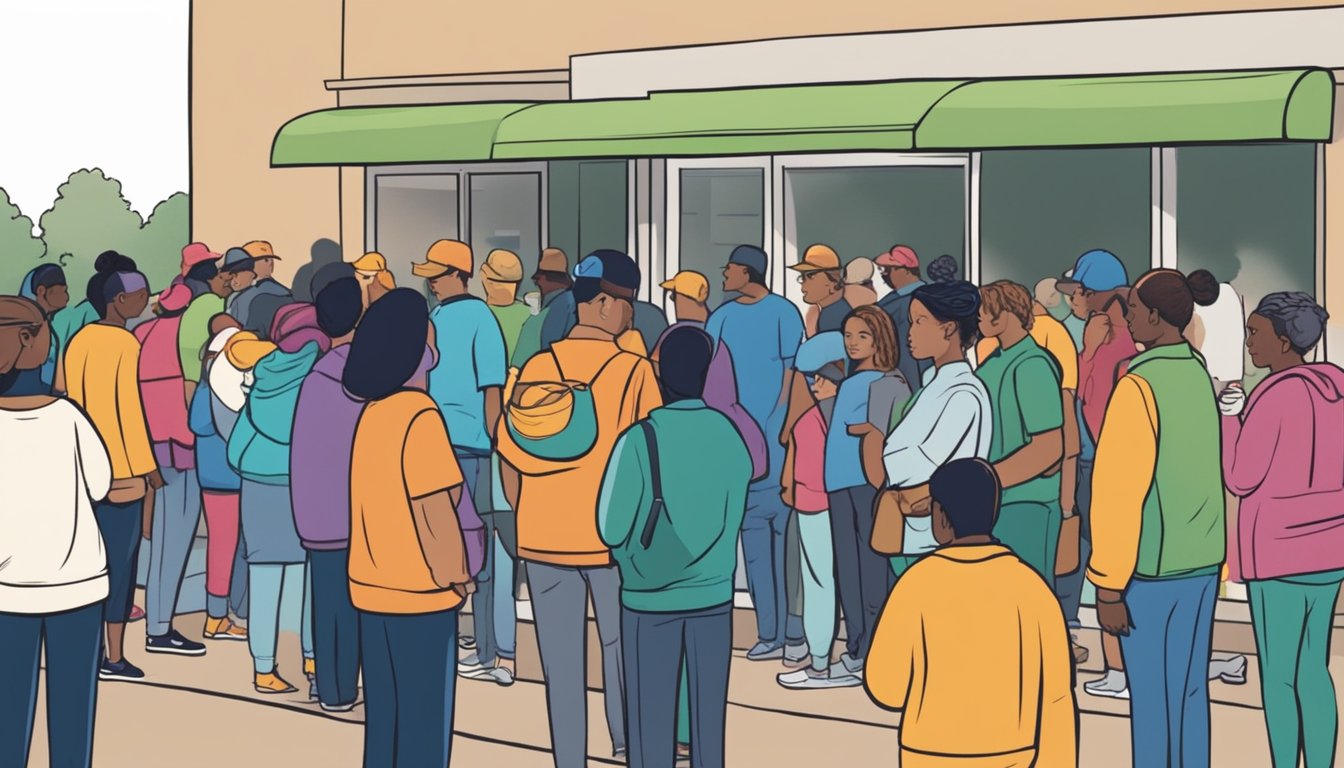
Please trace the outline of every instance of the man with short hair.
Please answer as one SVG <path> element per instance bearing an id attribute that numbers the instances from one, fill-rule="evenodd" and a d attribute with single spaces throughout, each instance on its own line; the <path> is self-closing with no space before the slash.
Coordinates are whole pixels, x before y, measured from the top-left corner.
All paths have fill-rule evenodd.
<path id="1" fill-rule="evenodd" d="M 1078 720 L 1067 634 L 1059 604 L 1039 575 L 991 535 L 996 528 L 1001 488 L 992 465 L 980 459 L 960 459 L 938 468 L 930 480 L 932 531 L 940 547 L 914 563 L 895 584 L 879 621 L 866 670 L 865 685 L 874 701 L 885 708 L 902 711 L 900 764 L 905 768 L 1000 765 L 1075 768 L 1078 758 Z M 982 665 L 966 664 L 966 658 L 983 654 L 987 647 L 1001 663 Z"/>
<path id="2" fill-rule="evenodd" d="M 923 386 L 923 375 L 932 363 L 928 360 L 916 360 L 910 351 L 909 344 L 910 321 L 909 310 L 913 292 L 926 283 L 920 278 L 920 261 L 914 250 L 906 245 L 895 245 L 888 251 L 876 257 L 875 261 L 884 281 L 891 291 L 876 304 L 891 317 L 895 327 L 898 352 L 898 367 L 913 392 L 918 392 Z"/>
<path id="3" fill-rule="evenodd" d="M 242 250 L 254 260 L 253 266 L 254 282 L 235 294 L 228 307 L 229 313 L 239 320 L 245 329 L 254 332 L 262 339 L 268 338 L 275 315 L 280 308 L 295 301 L 291 291 L 273 278 L 275 263 L 280 259 L 269 242 L 256 240 L 242 246 Z"/>
<path id="4" fill-rule="evenodd" d="M 815 244 L 808 247 L 797 264 L 790 265 L 789 269 L 797 273 L 797 281 L 802 287 L 803 299 L 809 306 L 805 319 L 805 333 L 809 338 L 821 332 L 842 330 L 844 320 L 852 308 L 845 296 L 844 274 L 839 257 L 833 249 L 823 244 Z"/>
<path id="5" fill-rule="evenodd" d="M 511 354 L 510 362 L 512 367 L 521 369 L 533 355 L 550 348 L 551 343 L 564 337 L 567 330 L 560 316 L 573 313 L 573 299 L 570 293 L 573 283 L 569 270 L 568 258 L 563 250 L 551 247 L 543 250 L 539 259 L 538 266 L 531 279 L 540 292 L 540 304 L 536 312 L 524 324 L 520 332 L 518 342 Z M 550 314 L 552 309 L 557 309 L 557 318 L 551 319 Z"/>
<path id="6" fill-rule="evenodd" d="M 256 281 L 256 262 L 248 252 L 241 248 L 235 247 L 226 251 L 219 271 L 229 276 L 231 292 L 228 302 L 230 306 L 235 302 L 237 294 L 250 288 Z"/>

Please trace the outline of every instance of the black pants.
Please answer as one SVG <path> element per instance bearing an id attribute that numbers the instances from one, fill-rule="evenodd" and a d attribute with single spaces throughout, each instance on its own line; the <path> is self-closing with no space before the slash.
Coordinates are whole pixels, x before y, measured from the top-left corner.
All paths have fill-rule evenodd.
<path id="1" fill-rule="evenodd" d="M 318 692 L 321 703 L 329 707 L 343 707 L 354 703 L 357 697 L 360 666 L 360 618 L 350 599 L 348 580 L 348 549 L 333 550 L 309 550 L 308 555 L 312 592 L 313 641 Z"/>
<path id="2" fill-rule="evenodd" d="M 893 575 L 887 560 L 871 549 L 874 516 L 873 509 L 877 490 L 867 484 L 829 493 L 831 521 L 837 582 L 846 633 L 846 651 L 855 660 L 866 660 L 879 614 L 891 588 Z M 813 648 L 813 653 L 819 656 L 824 652 Z"/>

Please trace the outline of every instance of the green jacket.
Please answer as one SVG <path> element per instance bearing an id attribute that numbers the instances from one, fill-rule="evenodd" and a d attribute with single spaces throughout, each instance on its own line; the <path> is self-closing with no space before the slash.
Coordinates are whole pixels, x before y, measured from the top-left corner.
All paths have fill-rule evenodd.
<path id="1" fill-rule="evenodd" d="M 648 612 L 691 612 L 730 603 L 733 596 L 733 579 L 737 561 L 737 543 L 753 469 L 750 454 L 732 422 L 700 400 L 682 400 L 653 411 L 648 418 L 656 433 L 665 509 L 647 550 L 640 542 L 653 503 L 653 490 L 649 456 L 643 431 L 638 424 L 626 431 L 618 441 L 604 475 L 597 511 L 599 532 L 621 570 L 623 604 L 629 609 Z"/>

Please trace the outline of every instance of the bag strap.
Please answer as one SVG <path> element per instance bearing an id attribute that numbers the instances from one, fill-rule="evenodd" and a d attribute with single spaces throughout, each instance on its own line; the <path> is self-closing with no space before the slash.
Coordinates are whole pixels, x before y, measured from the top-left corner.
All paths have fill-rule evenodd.
<path id="1" fill-rule="evenodd" d="M 643 549 L 649 549 L 660 517 L 665 506 L 663 496 L 659 456 L 656 436 L 653 426 L 648 420 L 638 422 L 645 439 L 651 470 L 651 478 L 653 497 L 650 512 L 641 534 L 640 543 Z"/>

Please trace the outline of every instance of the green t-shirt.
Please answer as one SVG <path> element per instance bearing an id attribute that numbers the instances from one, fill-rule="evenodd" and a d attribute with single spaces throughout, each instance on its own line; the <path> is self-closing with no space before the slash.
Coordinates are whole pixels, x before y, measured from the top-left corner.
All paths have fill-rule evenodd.
<path id="1" fill-rule="evenodd" d="M 1013 454 L 1029 443 L 1032 436 L 1063 428 L 1063 418 L 1059 371 L 1050 355 L 1029 336 L 1009 349 L 999 349 L 992 353 L 975 372 L 986 386 L 990 398 L 993 422 L 989 461 L 996 463 Z M 1057 472 L 1050 477 L 1038 477 L 1003 491 L 1002 501 L 1004 505 L 1019 502 L 1058 503 L 1060 491 L 1060 476 Z"/>
<path id="2" fill-rule="evenodd" d="M 225 300 L 214 293 L 206 293 L 194 299 L 183 315 L 179 326 L 178 341 L 179 360 L 185 381 L 200 382 L 202 365 L 201 352 L 210 339 L 209 328 L 211 319 L 216 315 L 225 312 Z"/>
<path id="3" fill-rule="evenodd" d="M 504 338 L 507 358 L 517 346 L 525 322 L 532 316 L 530 308 L 524 303 L 515 301 L 514 303 L 506 306 L 488 305 L 490 310 L 496 318 L 500 326 Z"/>

